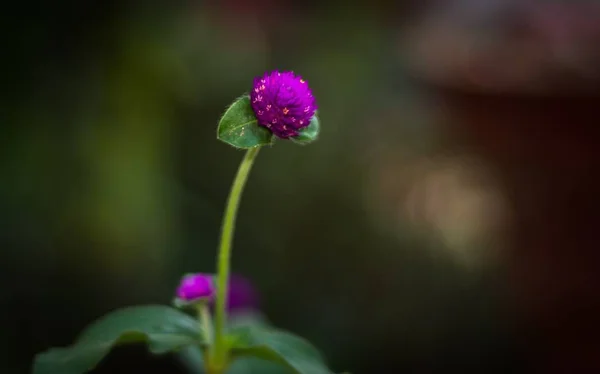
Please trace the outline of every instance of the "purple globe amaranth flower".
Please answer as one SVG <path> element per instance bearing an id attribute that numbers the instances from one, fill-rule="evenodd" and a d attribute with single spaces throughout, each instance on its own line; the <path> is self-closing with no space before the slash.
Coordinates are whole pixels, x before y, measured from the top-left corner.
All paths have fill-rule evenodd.
<path id="1" fill-rule="evenodd" d="M 188 302 L 203 299 L 212 299 L 215 290 L 212 277 L 213 276 L 205 274 L 199 273 L 197 274 L 191 274 L 183 277 L 177 290 L 177 295 L 178 299 Z"/>
<path id="2" fill-rule="evenodd" d="M 253 86 L 250 96 L 252 108 L 258 120 L 258 124 L 271 130 L 277 137 L 285 139 L 299 135 L 299 130 L 308 126 L 317 109 L 316 101 L 306 81 L 292 72 L 282 72 L 274 71 L 254 79 Z"/>

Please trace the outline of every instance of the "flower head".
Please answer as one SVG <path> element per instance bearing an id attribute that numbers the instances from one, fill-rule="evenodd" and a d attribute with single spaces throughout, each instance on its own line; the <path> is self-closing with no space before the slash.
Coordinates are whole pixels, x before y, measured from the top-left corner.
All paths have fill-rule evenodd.
<path id="1" fill-rule="evenodd" d="M 298 130 L 308 126 L 317 109 L 316 101 L 306 81 L 292 72 L 283 72 L 273 71 L 255 79 L 250 96 L 252 108 L 258 120 L 258 124 L 271 130 L 277 137 L 285 139 L 299 135 Z"/>
<path id="2" fill-rule="evenodd" d="M 210 275 L 198 273 L 184 276 L 177 290 L 177 295 L 178 299 L 188 302 L 203 299 L 211 299 L 214 293 L 213 279 Z"/>

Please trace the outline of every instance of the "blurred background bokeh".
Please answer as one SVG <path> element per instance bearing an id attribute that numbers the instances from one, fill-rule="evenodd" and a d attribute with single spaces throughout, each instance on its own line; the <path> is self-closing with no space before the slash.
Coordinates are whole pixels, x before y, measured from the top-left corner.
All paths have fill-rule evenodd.
<path id="1" fill-rule="evenodd" d="M 260 295 L 261 309 L 275 325 L 302 335 L 322 349 L 335 372 L 370 373 L 468 373 L 577 372 L 577 368 L 600 368 L 599 327 L 598 181 L 599 158 L 594 150 L 600 129 L 600 1 L 513 1 L 505 0 L 366 2 L 328 1 L 121 1 L 12 2 L 4 11 L 2 132 L 0 138 L 0 224 L 3 346 L 0 355 L 1 373 L 27 373 L 34 353 L 70 343 L 85 324 L 116 307 L 144 303 L 169 303 L 181 273 L 213 270 L 222 211 L 235 170 L 243 154 L 215 140 L 216 123 L 227 105 L 251 86 L 252 78 L 272 69 L 293 70 L 308 80 L 320 104 L 321 140 L 305 148 L 282 142 L 260 154 L 243 197 L 234 247 L 233 271 L 252 280 Z M 185 372 L 171 359 L 138 372 Z M 121 365 L 143 365 L 145 360 L 133 354 L 120 357 Z"/>

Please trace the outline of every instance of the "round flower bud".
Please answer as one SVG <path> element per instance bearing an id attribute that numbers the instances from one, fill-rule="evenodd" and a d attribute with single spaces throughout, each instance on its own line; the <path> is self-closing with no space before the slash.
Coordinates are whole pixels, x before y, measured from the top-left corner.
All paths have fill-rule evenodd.
<path id="1" fill-rule="evenodd" d="M 199 274 L 192 274 L 184 276 L 181 281 L 176 293 L 178 299 L 187 302 L 196 301 L 202 299 L 211 299 L 215 291 L 212 276 L 205 274 L 197 273 Z"/>
<path id="2" fill-rule="evenodd" d="M 298 136 L 300 130 L 309 125 L 317 109 L 316 101 L 306 81 L 292 72 L 282 72 L 274 71 L 254 79 L 253 89 L 250 94 L 251 105 L 260 126 L 266 127 L 277 137 L 285 139 Z"/>

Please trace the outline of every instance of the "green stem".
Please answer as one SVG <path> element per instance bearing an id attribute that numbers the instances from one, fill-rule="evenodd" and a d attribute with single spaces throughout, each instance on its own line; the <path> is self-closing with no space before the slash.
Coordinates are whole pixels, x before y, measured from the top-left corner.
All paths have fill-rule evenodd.
<path id="1" fill-rule="evenodd" d="M 200 321 L 204 337 L 207 344 L 212 345 L 214 337 L 213 332 L 213 326 L 212 319 L 209 308 L 208 304 L 205 302 L 201 302 L 197 307 L 198 314 L 198 318 Z"/>
<path id="2" fill-rule="evenodd" d="M 256 147 L 248 150 L 239 167 L 230 192 L 222 224 L 221 238 L 217 262 L 218 273 L 217 278 L 217 292 L 216 299 L 214 349 L 213 354 L 213 364 L 219 367 L 224 367 L 227 359 L 227 348 L 225 345 L 225 325 L 227 317 L 226 312 L 226 308 L 231 251 L 231 247 L 239 202 L 247 179 L 253 163 L 261 147 Z"/>

